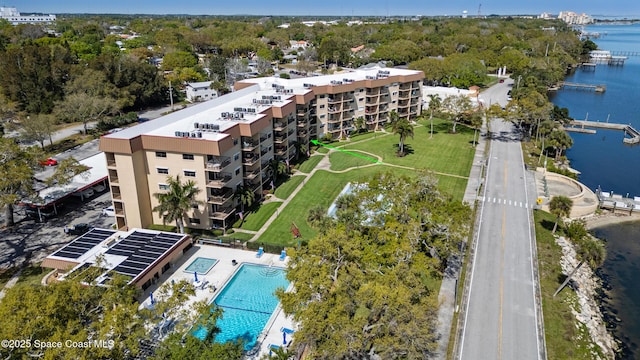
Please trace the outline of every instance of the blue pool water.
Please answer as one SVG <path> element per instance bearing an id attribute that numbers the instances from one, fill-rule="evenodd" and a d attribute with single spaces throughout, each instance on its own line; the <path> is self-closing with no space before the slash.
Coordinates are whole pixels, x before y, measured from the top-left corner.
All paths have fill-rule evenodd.
<path id="1" fill-rule="evenodd" d="M 279 288 L 287 289 L 289 282 L 285 277 L 285 273 L 283 268 L 247 264 L 243 264 L 237 271 L 231 279 L 213 300 L 215 304 L 223 309 L 223 316 L 216 324 L 221 332 L 215 336 L 215 341 L 221 343 L 243 339 L 245 343 L 245 350 L 249 350 L 256 344 L 257 338 L 264 328 L 279 302 L 274 293 Z M 196 337 L 203 339 L 206 334 L 203 328 L 193 332 Z"/>
<path id="2" fill-rule="evenodd" d="M 192 273 L 196 272 L 200 275 L 204 275 L 208 273 L 215 264 L 217 263 L 217 259 L 201 257 L 197 257 L 185 270 L 185 272 Z"/>

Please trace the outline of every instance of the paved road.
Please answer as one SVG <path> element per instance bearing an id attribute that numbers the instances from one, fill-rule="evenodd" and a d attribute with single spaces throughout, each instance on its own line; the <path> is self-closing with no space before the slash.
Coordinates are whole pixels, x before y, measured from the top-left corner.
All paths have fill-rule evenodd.
<path id="1" fill-rule="evenodd" d="M 536 240 L 532 238 L 530 222 L 535 196 L 524 168 L 519 137 L 512 124 L 493 119 L 491 126 L 491 143 L 484 191 L 480 199 L 482 203 L 475 258 L 472 268 L 469 295 L 461 339 L 460 359 L 542 359 L 538 334 L 537 307 L 534 297 L 536 286 L 531 252 Z"/>

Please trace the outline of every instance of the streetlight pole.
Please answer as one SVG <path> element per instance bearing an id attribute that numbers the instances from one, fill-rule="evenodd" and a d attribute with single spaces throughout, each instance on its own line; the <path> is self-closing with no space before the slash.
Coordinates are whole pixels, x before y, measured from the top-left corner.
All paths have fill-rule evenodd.
<path id="1" fill-rule="evenodd" d="M 174 109 L 173 99 L 172 94 L 172 88 L 171 81 L 169 81 L 169 87 L 170 97 L 171 111 L 175 110 Z"/>

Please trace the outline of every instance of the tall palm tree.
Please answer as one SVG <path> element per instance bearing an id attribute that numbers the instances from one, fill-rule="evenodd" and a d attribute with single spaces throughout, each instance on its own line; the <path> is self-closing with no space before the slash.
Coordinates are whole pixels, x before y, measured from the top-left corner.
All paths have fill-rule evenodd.
<path id="1" fill-rule="evenodd" d="M 600 240 L 587 236 L 576 243 L 576 255 L 580 262 L 572 271 L 565 280 L 559 287 L 553 295 L 555 297 L 569 282 L 573 276 L 584 263 L 586 263 L 594 270 L 602 265 L 606 257 L 606 249 Z"/>
<path id="2" fill-rule="evenodd" d="M 153 211 L 158 212 L 162 219 L 164 224 L 174 221 L 180 233 L 184 233 L 184 219 L 187 212 L 192 208 L 192 204 L 203 202 L 196 200 L 196 195 L 202 191 L 196 187 L 195 181 L 190 180 L 183 184 L 180 180 L 179 174 L 174 178 L 170 176 L 167 179 L 168 190 L 166 192 L 154 193 L 153 196 L 159 201 L 159 205 L 153 208 Z"/>
<path id="3" fill-rule="evenodd" d="M 434 112 L 439 112 L 442 105 L 442 100 L 438 94 L 432 94 L 427 96 L 430 98 L 428 108 L 430 112 L 430 121 L 431 125 L 430 134 L 430 139 L 432 138 L 433 134 L 433 116 Z"/>
<path id="4" fill-rule="evenodd" d="M 573 201 L 569 198 L 565 196 L 554 196 L 551 200 L 549 204 L 550 211 L 556 218 L 556 219 L 552 233 L 555 233 L 559 221 L 564 217 L 568 217 L 571 211 L 573 205 Z"/>
<path id="5" fill-rule="evenodd" d="M 365 118 L 361 116 L 360 116 L 355 119 L 355 125 L 358 133 L 361 132 L 365 131 L 367 130 L 365 120 Z"/>
<path id="6" fill-rule="evenodd" d="M 398 122 L 399 118 L 399 117 L 398 113 L 394 110 L 390 111 L 388 116 L 389 120 L 387 124 L 389 126 L 392 128 L 394 128 L 395 124 Z"/>
<path id="7" fill-rule="evenodd" d="M 404 142 L 408 136 L 409 137 L 413 138 L 414 134 L 414 127 L 407 119 L 403 118 L 395 122 L 392 131 L 400 136 L 399 145 L 399 156 L 404 156 Z"/>
<path id="8" fill-rule="evenodd" d="M 240 199 L 241 207 L 241 211 L 244 212 L 245 208 L 246 207 L 244 206 L 249 207 L 254 203 L 255 199 L 255 195 L 254 191 L 250 188 L 246 186 L 239 186 L 236 191 L 234 195 L 239 201 Z"/>
<path id="9" fill-rule="evenodd" d="M 287 171 L 287 167 L 285 163 L 278 160 L 274 158 L 274 159 L 270 160 L 269 163 L 269 168 L 271 169 L 273 176 L 272 174 L 274 184 L 279 176 L 286 173 Z"/>

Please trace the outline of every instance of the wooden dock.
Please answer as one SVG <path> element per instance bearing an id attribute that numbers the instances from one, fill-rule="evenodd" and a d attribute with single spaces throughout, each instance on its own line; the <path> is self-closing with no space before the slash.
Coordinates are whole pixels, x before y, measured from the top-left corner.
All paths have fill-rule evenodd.
<path id="1" fill-rule="evenodd" d="M 587 84 L 581 83 L 565 82 L 563 81 L 558 83 L 558 87 L 562 88 L 573 89 L 584 90 L 588 90 L 598 92 L 602 92 L 606 91 L 606 85 L 602 84 Z"/>
<path id="2" fill-rule="evenodd" d="M 615 123 L 581 120 L 572 120 L 570 123 L 571 127 L 565 127 L 565 130 L 570 131 L 578 132 L 595 133 L 595 131 L 591 132 L 587 131 L 590 127 L 592 129 L 597 128 L 612 130 L 620 130 L 624 131 L 625 135 L 623 142 L 627 144 L 636 144 L 640 143 L 640 132 L 634 128 L 630 125 Z"/>

